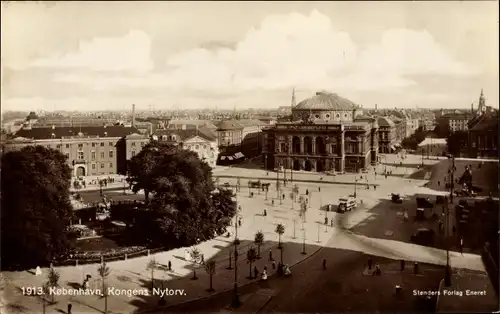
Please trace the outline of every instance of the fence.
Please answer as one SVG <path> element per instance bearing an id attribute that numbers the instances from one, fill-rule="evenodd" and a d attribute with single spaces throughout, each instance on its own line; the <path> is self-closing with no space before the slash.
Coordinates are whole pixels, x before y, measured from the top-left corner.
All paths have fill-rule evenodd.
<path id="1" fill-rule="evenodd" d="M 122 260 L 126 260 L 131 258 L 135 258 L 145 256 L 163 251 L 163 248 L 159 248 L 149 249 L 144 248 L 142 250 L 129 253 L 120 253 L 118 252 L 112 256 L 106 256 L 106 253 L 103 254 L 103 259 L 100 256 L 95 258 L 90 259 L 74 259 L 72 258 L 61 261 L 56 261 L 53 266 L 72 266 L 92 264 L 101 263 L 102 260 L 106 262 L 110 262 Z M 97 254 L 100 252 L 87 252 L 90 254 Z"/>

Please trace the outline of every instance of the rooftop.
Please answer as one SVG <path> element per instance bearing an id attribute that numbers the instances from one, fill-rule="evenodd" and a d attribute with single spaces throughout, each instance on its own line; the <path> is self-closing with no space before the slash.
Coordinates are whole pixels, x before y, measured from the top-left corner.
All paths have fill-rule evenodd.
<path id="1" fill-rule="evenodd" d="M 85 137 L 89 136 L 102 137 L 117 137 L 121 138 L 134 133 L 141 133 L 136 127 L 114 126 L 86 126 L 84 127 L 43 127 L 27 129 L 22 129 L 15 133 L 14 137 L 22 137 L 22 138 L 39 140 L 46 139 L 61 139 L 65 137 L 72 137 L 81 136 Z"/>
<path id="2" fill-rule="evenodd" d="M 256 119 L 242 119 L 240 120 L 224 120 L 219 123 L 217 127 L 217 130 L 240 130 L 246 127 L 259 126 L 263 126 L 268 124 Z"/>
<path id="3" fill-rule="evenodd" d="M 298 105 L 293 108 L 293 110 L 323 110 L 327 111 L 344 110 L 353 110 L 359 108 L 359 106 L 349 100 L 339 96 L 335 93 L 321 92 L 317 92 L 315 96 L 301 101 Z"/>
<path id="4" fill-rule="evenodd" d="M 208 141 L 215 141 L 215 137 L 211 134 L 200 128 L 201 129 L 195 130 L 197 129 L 184 129 L 186 130 L 178 129 L 160 129 L 156 131 L 153 135 L 161 136 L 164 135 L 175 135 L 179 136 L 182 141 L 198 136 Z"/>
<path id="5" fill-rule="evenodd" d="M 390 118 L 386 117 L 379 117 L 377 120 L 378 125 L 384 127 L 394 127 L 395 125 L 395 124 Z"/>

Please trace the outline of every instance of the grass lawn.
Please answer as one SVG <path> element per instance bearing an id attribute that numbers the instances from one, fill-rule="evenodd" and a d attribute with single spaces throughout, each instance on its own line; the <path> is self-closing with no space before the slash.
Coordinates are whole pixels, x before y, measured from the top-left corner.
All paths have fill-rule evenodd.
<path id="1" fill-rule="evenodd" d="M 120 248 L 120 246 L 113 240 L 108 238 L 102 237 L 101 238 L 97 238 L 82 240 L 78 240 L 76 243 L 76 249 L 79 251 L 83 252 L 102 251 L 106 251 L 112 249 Z"/>

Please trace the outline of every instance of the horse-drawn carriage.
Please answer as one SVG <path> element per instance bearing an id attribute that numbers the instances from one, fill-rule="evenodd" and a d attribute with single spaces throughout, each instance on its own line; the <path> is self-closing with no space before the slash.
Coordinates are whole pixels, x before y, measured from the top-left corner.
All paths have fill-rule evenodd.
<path id="1" fill-rule="evenodd" d="M 248 182 L 248 186 L 251 188 L 260 188 L 262 184 L 260 180 L 256 181 L 249 180 L 251 181 Z"/>

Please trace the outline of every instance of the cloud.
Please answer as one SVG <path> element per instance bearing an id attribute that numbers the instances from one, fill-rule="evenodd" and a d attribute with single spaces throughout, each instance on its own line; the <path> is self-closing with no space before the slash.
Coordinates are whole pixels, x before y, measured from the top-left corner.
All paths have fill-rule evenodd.
<path id="1" fill-rule="evenodd" d="M 104 89 L 130 87 L 155 87 L 178 91 L 205 92 L 225 94 L 261 90 L 272 90 L 297 88 L 314 90 L 325 89 L 338 92 L 357 91 L 389 90 L 417 85 L 419 76 L 439 75 L 443 76 L 466 77 L 476 74 L 474 70 L 458 61 L 438 43 L 428 32 L 403 29 L 394 29 L 384 32 L 378 42 L 370 46 L 361 48 L 353 41 L 348 33 L 335 28 L 330 18 L 314 10 L 308 15 L 295 13 L 283 15 L 270 15 L 257 27 L 249 30 L 241 41 L 234 45 L 206 45 L 169 56 L 166 61 L 167 71 L 139 76 L 126 76 L 122 75 L 104 76 L 58 75 L 55 80 L 91 85 Z M 65 64 L 86 64 L 101 69 L 105 68 L 118 69 L 129 66 L 133 68 L 148 68 L 149 40 L 143 33 L 131 33 L 121 39 L 104 41 L 88 44 L 88 54 L 83 46 L 77 58 L 68 56 Z M 126 50 L 127 44 L 139 45 L 142 41 L 148 48 L 134 48 L 140 52 L 121 57 L 117 50 Z M 100 53 L 110 57 L 93 61 Z"/>
<path id="2" fill-rule="evenodd" d="M 151 58 L 151 40 L 147 34 L 141 31 L 132 30 L 122 37 L 107 37 L 95 38 L 87 42 L 81 41 L 77 52 L 60 55 L 54 55 L 49 57 L 36 60 L 32 63 L 32 66 L 39 67 L 67 69 L 75 68 L 79 68 L 92 71 L 149 71 L 154 67 Z"/>

